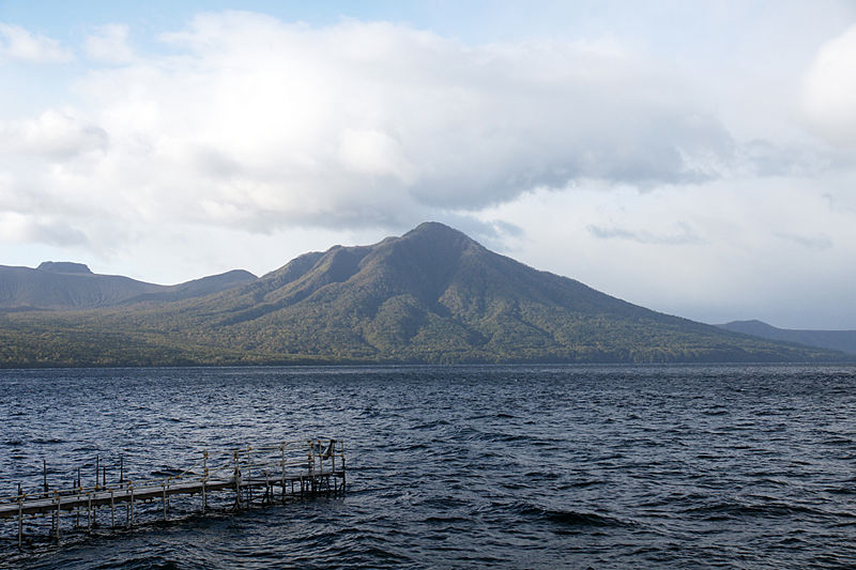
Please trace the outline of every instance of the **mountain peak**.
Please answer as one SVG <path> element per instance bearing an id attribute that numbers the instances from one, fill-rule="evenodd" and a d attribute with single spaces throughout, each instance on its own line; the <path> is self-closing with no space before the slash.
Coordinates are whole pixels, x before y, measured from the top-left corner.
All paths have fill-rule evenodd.
<path id="1" fill-rule="evenodd" d="M 450 232 L 461 233 L 447 225 L 434 221 L 427 221 L 422 223 L 407 233 L 411 234 L 415 233 L 438 232 L 443 232 L 447 233 Z"/>
<path id="2" fill-rule="evenodd" d="M 71 262 L 64 262 L 44 261 L 36 268 L 38 270 L 56 273 L 93 274 L 86 264 Z"/>
<path id="3" fill-rule="evenodd" d="M 400 237 L 405 238 L 419 236 L 429 236 L 433 238 L 463 238 L 471 242 L 471 238 L 462 232 L 439 222 L 429 221 L 422 223 L 405 234 Z"/>
<path id="4" fill-rule="evenodd" d="M 406 243 L 409 242 L 422 242 L 430 246 L 449 246 L 464 249 L 468 246 L 480 246 L 477 242 L 464 233 L 447 225 L 437 222 L 430 221 L 421 223 L 419 226 L 401 236 L 397 241 Z"/>

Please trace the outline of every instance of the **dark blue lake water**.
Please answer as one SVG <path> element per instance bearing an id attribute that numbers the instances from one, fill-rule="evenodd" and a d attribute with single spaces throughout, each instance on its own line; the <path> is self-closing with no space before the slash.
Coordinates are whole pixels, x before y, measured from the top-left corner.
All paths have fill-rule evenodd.
<path id="1" fill-rule="evenodd" d="M 201 450 L 333 434 L 347 441 L 350 488 L 346 495 L 249 510 L 230 516 L 199 517 L 102 536 L 69 537 L 63 547 L 34 544 L 23 555 L 15 554 L 14 526 L 3 525 L 0 566 L 36 568 L 479 568 L 694 568 L 843 568 L 856 566 L 856 367 L 528 367 L 447 367 L 56 370 L 0 372 L 0 495 L 12 494 L 19 479 L 38 488 L 44 458 L 48 462 L 51 482 L 70 480 L 76 467 L 99 454 L 106 461 L 122 453 L 129 472 L 146 475 L 194 460 Z"/>

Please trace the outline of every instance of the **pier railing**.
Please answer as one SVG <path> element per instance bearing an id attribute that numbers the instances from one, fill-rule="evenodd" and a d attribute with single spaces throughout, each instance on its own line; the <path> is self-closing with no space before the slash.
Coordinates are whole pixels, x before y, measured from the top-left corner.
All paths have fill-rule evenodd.
<path id="1" fill-rule="evenodd" d="M 41 489 L 28 492 L 19 484 L 17 493 L 0 497 L 0 519 L 11 519 L 17 522 L 17 544 L 22 548 L 26 538 L 37 533 L 29 532 L 37 519 L 50 519 L 50 535 L 59 541 L 65 527 L 90 530 L 106 525 L 105 514 L 109 513 L 109 527 L 131 526 L 143 518 L 151 520 L 155 512 L 165 520 L 170 518 L 171 498 L 180 495 L 197 498 L 201 512 L 207 511 L 215 499 L 222 508 L 224 501 L 235 510 L 259 503 L 267 504 L 292 498 L 344 492 L 346 483 L 346 463 L 344 443 L 330 437 L 309 440 L 283 442 L 258 446 L 249 446 L 213 454 L 208 450 L 202 451 L 196 463 L 169 475 L 143 478 L 127 478 L 122 463 L 119 468 L 119 479 L 108 482 L 107 469 L 96 462 L 96 480 L 94 485 L 82 486 L 79 474 L 73 486 L 51 488 L 45 479 Z M 74 515 L 71 522 L 63 520 L 63 515 L 70 512 Z M 160 509 L 151 508 L 159 501 Z"/>

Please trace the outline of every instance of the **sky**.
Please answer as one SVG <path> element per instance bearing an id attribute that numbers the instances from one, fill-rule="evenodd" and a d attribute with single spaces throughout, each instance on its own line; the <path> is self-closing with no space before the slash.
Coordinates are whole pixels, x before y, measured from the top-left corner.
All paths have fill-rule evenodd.
<path id="1" fill-rule="evenodd" d="M 783 328 L 856 329 L 856 0 L 451 1 L 387 2 L 0 0 L 0 264 L 33 267 L 46 260 L 86 262 L 94 272 L 172 284 L 241 267 L 261 276 L 305 252 L 375 242 L 430 220 L 448 223 L 498 252 L 649 308 L 709 323 L 757 318 Z"/>

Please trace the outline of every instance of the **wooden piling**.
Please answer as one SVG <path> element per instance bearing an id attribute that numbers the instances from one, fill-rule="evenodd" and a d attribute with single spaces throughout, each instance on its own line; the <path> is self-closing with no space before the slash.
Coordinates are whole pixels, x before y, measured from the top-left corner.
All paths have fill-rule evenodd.
<path id="1" fill-rule="evenodd" d="M 59 543 L 61 536 L 61 495 L 57 490 L 55 493 L 56 507 L 55 518 L 56 516 L 55 536 L 56 542 Z"/>
<path id="2" fill-rule="evenodd" d="M 131 481 L 127 484 L 130 491 L 130 505 L 128 521 L 129 521 L 128 526 L 132 526 L 134 524 L 135 510 L 135 498 L 133 482 Z"/>
<path id="3" fill-rule="evenodd" d="M 241 497 L 241 473 L 240 466 L 238 458 L 240 453 L 236 450 L 233 454 L 234 468 L 234 475 L 235 497 L 235 505 L 236 509 L 241 509 L 242 504 Z"/>
<path id="4" fill-rule="evenodd" d="M 18 545 L 19 549 L 23 549 L 23 506 L 24 500 L 23 491 L 20 483 L 18 486 Z"/>
<path id="5" fill-rule="evenodd" d="M 209 476 L 208 465 L 209 452 L 206 449 L 203 453 L 203 468 L 202 489 L 203 513 L 207 511 L 208 504 L 207 501 L 207 485 Z"/>

